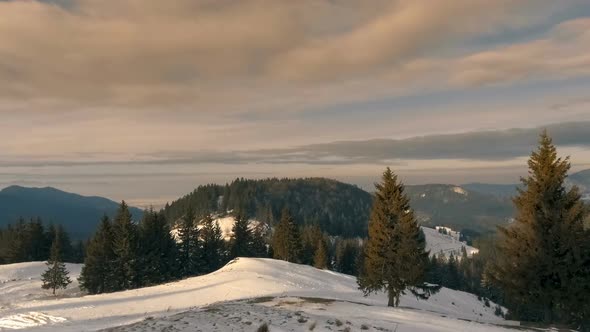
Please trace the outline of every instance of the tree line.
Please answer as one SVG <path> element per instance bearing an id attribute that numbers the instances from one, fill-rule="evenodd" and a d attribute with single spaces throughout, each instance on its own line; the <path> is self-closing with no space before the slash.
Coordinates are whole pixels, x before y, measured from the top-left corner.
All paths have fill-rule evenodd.
<path id="1" fill-rule="evenodd" d="M 0 228 L 0 264 L 7 264 L 34 261 L 46 261 L 50 256 L 51 248 L 56 239 L 56 232 L 61 234 L 59 238 L 62 255 L 61 256 L 62 261 L 73 263 L 82 263 L 84 259 L 85 243 L 81 241 L 72 242 L 69 235 L 62 226 L 53 224 L 45 225 L 40 218 L 33 219 L 26 221 L 21 217 L 14 225 L 9 224 L 4 228 Z"/>

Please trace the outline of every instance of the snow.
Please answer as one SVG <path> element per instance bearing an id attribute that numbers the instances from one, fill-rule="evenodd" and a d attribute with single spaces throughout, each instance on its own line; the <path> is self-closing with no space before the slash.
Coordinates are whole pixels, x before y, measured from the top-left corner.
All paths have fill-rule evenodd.
<path id="1" fill-rule="evenodd" d="M 224 217 L 214 216 L 214 223 L 218 224 L 222 232 L 223 238 L 227 241 L 229 241 L 233 233 L 232 230 L 234 224 L 235 224 L 236 220 L 233 216 L 229 215 Z M 261 224 L 261 222 L 257 220 L 253 219 L 249 219 L 250 224 L 250 228 L 254 228 Z M 178 241 L 179 240 L 178 229 L 174 227 L 171 231 L 172 236 Z M 203 226 L 199 225 L 198 227 L 199 229 Z"/>
<path id="2" fill-rule="evenodd" d="M 452 254 L 456 257 L 461 257 L 463 246 L 466 250 L 469 257 L 480 251 L 476 248 L 472 247 L 463 242 L 458 240 L 456 236 L 441 233 L 437 230 L 432 228 L 422 227 L 426 240 L 426 249 L 430 251 L 430 254 L 439 256 L 442 254 L 448 258 Z"/>
<path id="3" fill-rule="evenodd" d="M 460 187 L 457 186 L 452 188 L 453 192 L 457 193 L 458 194 L 467 196 L 468 194 L 468 192 L 464 189 Z"/>
<path id="4" fill-rule="evenodd" d="M 170 330 L 200 331 L 253 331 L 264 321 L 269 323 L 272 331 L 299 331 L 316 321 L 316 331 L 327 331 L 340 321 L 358 331 L 363 323 L 372 331 L 378 329 L 406 331 L 505 331 L 498 324 L 505 325 L 509 323 L 494 315 L 494 304 L 487 308 L 475 295 L 443 288 L 426 302 L 406 294 L 401 300 L 401 308 L 387 308 L 385 294 L 377 294 L 365 298 L 359 290 L 354 277 L 307 266 L 269 259 L 241 258 L 210 274 L 152 287 L 107 294 L 79 296 L 76 284 L 59 298 L 53 298 L 40 288 L 38 276 L 43 269 L 43 263 L 37 262 L 0 266 L 0 278 L 5 281 L 0 285 L 0 296 L 5 304 L 0 310 L 0 330 L 21 329 L 47 331 L 90 331 L 132 324 L 116 329 L 123 331 L 163 330 L 167 325 L 174 326 Z M 79 272 L 80 265 L 68 265 L 72 270 L 72 280 Z"/>

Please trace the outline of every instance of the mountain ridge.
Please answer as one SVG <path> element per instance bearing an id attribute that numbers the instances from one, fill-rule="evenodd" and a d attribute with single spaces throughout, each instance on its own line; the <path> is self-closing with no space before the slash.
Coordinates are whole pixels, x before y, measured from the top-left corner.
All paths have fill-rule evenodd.
<path id="1" fill-rule="evenodd" d="M 61 190 L 54 187 L 28 187 L 16 185 L 11 185 L 0 190 L 0 227 L 15 223 L 21 217 L 25 219 L 41 218 L 44 223 L 54 223 L 63 225 L 74 239 L 86 239 L 93 233 L 103 215 L 114 216 L 120 203 L 98 196 L 86 196 Z M 139 220 L 143 214 L 141 209 L 130 207 L 134 219 Z"/>

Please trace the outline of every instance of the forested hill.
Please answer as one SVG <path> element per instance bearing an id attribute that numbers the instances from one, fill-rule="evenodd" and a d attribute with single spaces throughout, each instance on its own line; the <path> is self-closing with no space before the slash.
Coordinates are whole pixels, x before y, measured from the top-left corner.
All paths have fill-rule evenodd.
<path id="1" fill-rule="evenodd" d="M 167 206 L 165 212 L 170 221 L 175 221 L 183 215 L 189 203 L 198 214 L 202 215 L 208 212 L 222 214 L 230 210 L 243 210 L 252 218 L 271 223 L 279 219 L 282 207 L 288 207 L 298 222 L 302 224 L 318 223 L 324 231 L 334 235 L 357 236 L 365 236 L 372 202 L 371 194 L 355 186 L 324 178 L 307 178 L 305 179 L 277 179 L 251 180 L 239 179 L 226 186 L 216 185 L 201 186 L 191 193 Z M 472 235 L 495 231 L 495 227 L 500 224 L 506 224 L 513 215 L 513 207 L 509 199 L 476 192 L 452 185 L 429 184 L 429 185 L 406 186 L 407 193 L 421 224 L 427 226 L 445 225 Z"/>
<path id="2" fill-rule="evenodd" d="M 319 223 L 324 231 L 334 235 L 352 236 L 366 233 L 367 223 L 372 201 L 371 195 L 365 191 L 355 186 L 324 178 L 284 179 L 272 179 L 256 180 L 238 179 L 225 186 L 215 185 L 210 185 L 198 187 L 193 192 L 166 206 L 165 212 L 170 221 L 174 221 L 181 217 L 189 204 L 194 208 L 199 216 L 208 212 L 215 213 L 223 213 L 229 210 L 244 211 L 251 217 L 271 224 L 280 217 L 281 210 L 285 207 L 289 208 L 298 223 L 307 224 Z"/>

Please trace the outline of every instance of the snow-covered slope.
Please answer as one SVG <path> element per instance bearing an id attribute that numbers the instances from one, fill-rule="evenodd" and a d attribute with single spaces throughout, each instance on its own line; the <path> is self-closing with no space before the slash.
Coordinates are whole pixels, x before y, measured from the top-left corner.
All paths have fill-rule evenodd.
<path id="1" fill-rule="evenodd" d="M 42 263 L 15 264 L 3 266 L 1 274 L 6 280 L 19 279 L 15 281 L 5 281 L 0 289 L 0 295 L 6 304 L 0 311 L 0 330 L 37 325 L 36 330 L 64 331 L 88 331 L 140 322 L 138 331 L 152 329 L 140 324 L 165 322 L 174 318 L 179 322 L 194 316 L 197 323 L 203 324 L 221 319 L 220 324 L 236 315 L 251 315 L 264 318 L 265 314 L 276 319 L 271 322 L 271 331 L 302 330 L 302 325 L 298 328 L 290 328 L 286 318 L 303 312 L 307 320 L 313 318 L 320 324 L 334 324 L 336 319 L 357 325 L 378 321 L 378 326 L 391 330 L 397 325 L 397 331 L 495 331 L 504 329 L 488 323 L 506 323 L 500 318 L 495 316 L 493 306 L 487 307 L 472 294 L 444 289 L 426 302 L 407 295 L 403 297 L 400 308 L 394 309 L 383 307 L 387 300 L 382 293 L 365 298 L 359 290 L 354 277 L 301 265 L 269 259 L 240 258 L 211 274 L 153 287 L 101 295 L 53 299 L 46 296 L 47 292 L 41 290 L 37 272 L 42 271 Z M 252 331 L 256 328 L 245 323 L 242 329 L 234 327 L 218 328 L 217 331 Z M 183 328 L 194 331 L 196 326 L 189 321 Z M 198 326 L 203 331 L 208 331 L 204 324 Z M 244 299 L 259 299 L 254 301 L 238 302 Z M 68 266 L 74 270 L 80 266 Z M 318 327 L 317 331 L 327 330 Z M 284 314 L 284 319 L 277 318 Z M 336 301 L 318 300 L 331 299 Z"/>
<path id="2" fill-rule="evenodd" d="M 451 235 L 443 234 L 432 228 L 422 227 L 426 240 L 426 249 L 429 250 L 431 255 L 435 255 L 440 256 L 442 253 L 447 258 L 452 254 L 456 257 L 461 257 L 462 253 L 462 249 L 464 246 L 469 257 L 470 256 L 480 251 L 478 249 L 467 245 L 465 242 L 461 242 Z"/>

